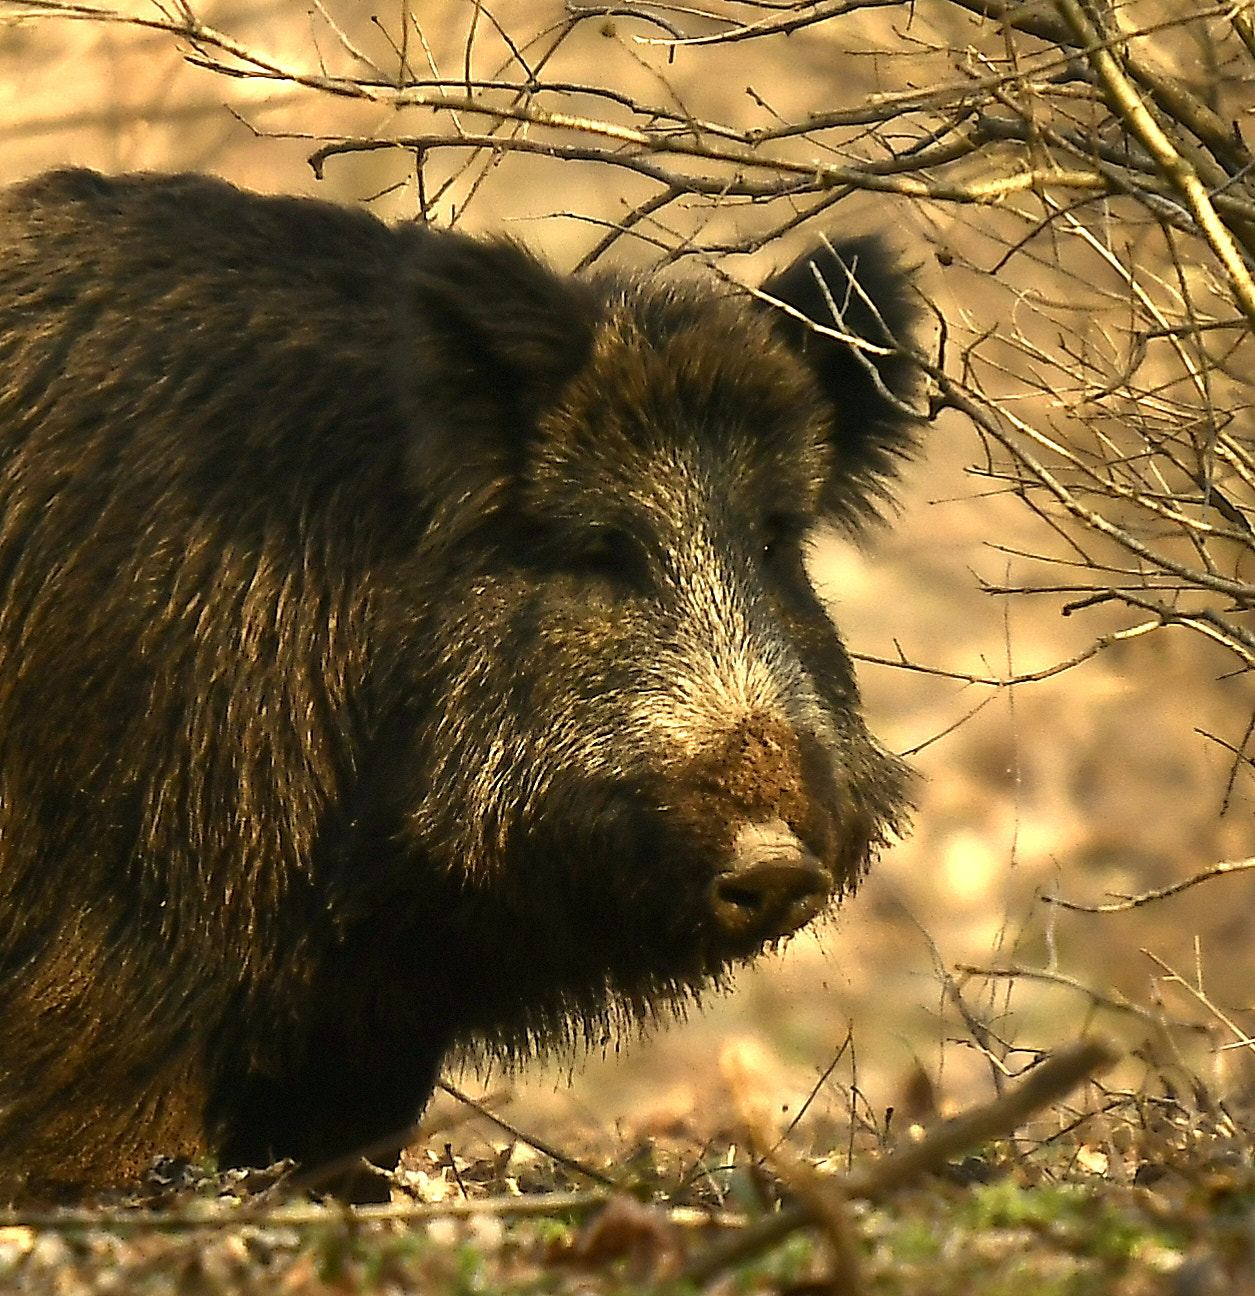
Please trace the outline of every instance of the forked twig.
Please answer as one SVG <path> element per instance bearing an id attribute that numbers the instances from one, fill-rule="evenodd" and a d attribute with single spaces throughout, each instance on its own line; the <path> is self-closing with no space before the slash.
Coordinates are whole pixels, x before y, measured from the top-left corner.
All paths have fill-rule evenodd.
<path id="1" fill-rule="evenodd" d="M 1097 914 L 1124 912 L 1166 898 L 1218 877 L 1255 869 L 1255 857 L 1242 860 L 1218 863 L 1170 885 L 1131 895 L 1103 904 L 1091 905 L 1065 900 L 1057 896 L 1047 894 L 1040 897 L 1043 902 L 1069 910 Z"/>

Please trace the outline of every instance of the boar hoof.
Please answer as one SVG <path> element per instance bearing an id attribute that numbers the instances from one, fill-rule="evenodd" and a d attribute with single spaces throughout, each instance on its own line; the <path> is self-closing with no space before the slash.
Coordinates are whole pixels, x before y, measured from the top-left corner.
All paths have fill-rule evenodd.
<path id="1" fill-rule="evenodd" d="M 789 934 L 806 924 L 824 908 L 831 890 L 831 881 L 827 872 L 781 819 L 744 825 L 734 841 L 732 867 L 716 876 L 710 889 L 713 913 L 724 935 L 736 943 L 758 945 Z"/>

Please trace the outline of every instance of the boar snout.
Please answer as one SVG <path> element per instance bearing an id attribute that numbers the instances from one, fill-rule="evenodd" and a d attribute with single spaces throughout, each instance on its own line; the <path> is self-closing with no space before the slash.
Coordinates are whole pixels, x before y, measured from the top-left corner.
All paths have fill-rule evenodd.
<path id="1" fill-rule="evenodd" d="M 711 908 L 721 931 L 730 942 L 753 947 L 787 935 L 805 925 L 825 907 L 831 891 L 831 877 L 782 819 L 742 826 L 734 842 L 731 866 L 713 879 L 710 892 Z"/>

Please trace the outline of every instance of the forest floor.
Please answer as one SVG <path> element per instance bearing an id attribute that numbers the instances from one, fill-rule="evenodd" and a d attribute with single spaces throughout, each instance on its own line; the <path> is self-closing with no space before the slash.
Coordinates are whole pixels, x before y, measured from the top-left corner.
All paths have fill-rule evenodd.
<path id="1" fill-rule="evenodd" d="M 535 1134 L 491 1113 L 509 1105 L 504 1090 L 476 1101 L 447 1086 L 417 1140 L 391 1175 L 358 1170 L 350 1191 L 359 1205 L 319 1194 L 319 1184 L 280 1165 L 266 1171 L 213 1173 L 202 1167 L 160 1164 L 134 1195 L 0 1216 L 0 1293 L 204 1293 L 328 1293 L 779 1293 L 790 1296 L 1055 1296 L 1204 1296 L 1255 1293 L 1255 1168 L 1248 1111 L 1233 1111 L 1201 1078 L 1163 1067 L 1135 1091 L 1108 1081 L 1114 1047 L 1100 1040 L 1078 1042 L 1037 1058 L 1024 1056 L 990 1098 L 943 1117 L 923 1071 L 909 1079 L 902 1109 L 874 1112 L 857 1090 L 833 1082 L 841 1057 L 782 1126 L 754 1049 L 730 1046 L 717 1069 L 724 1098 L 668 1128 L 578 1128 Z M 844 1094 L 845 1121 L 812 1111 L 825 1087 Z"/>

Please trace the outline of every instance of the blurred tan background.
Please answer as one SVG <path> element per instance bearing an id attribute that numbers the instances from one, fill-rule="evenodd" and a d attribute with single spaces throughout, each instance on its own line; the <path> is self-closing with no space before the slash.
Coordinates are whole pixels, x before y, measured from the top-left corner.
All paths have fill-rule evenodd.
<path id="1" fill-rule="evenodd" d="M 1104 604 L 1063 618 L 1043 554 L 1060 552 L 1060 538 L 1016 497 L 979 472 L 985 449 L 964 418 L 949 411 L 928 428 L 924 455 L 905 475 L 899 522 L 860 550 L 831 538 L 818 546 L 813 570 L 853 651 L 929 670 L 864 664 L 861 675 L 872 728 L 920 769 L 916 826 L 832 922 L 740 976 L 738 991 L 689 1021 L 608 1057 L 526 1074 L 510 1111 L 522 1123 L 578 1120 L 643 1129 L 711 1125 L 725 1105 L 718 1055 L 728 1040 L 749 1040 L 771 1101 L 794 1111 L 850 1032 L 853 1040 L 820 1101 L 842 1111 L 854 1082 L 869 1113 L 904 1104 L 917 1063 L 934 1082 L 942 1106 L 985 1093 L 990 1069 L 938 974 L 962 964 L 1038 969 L 1220 1031 L 1213 1014 L 1170 980 L 1148 952 L 1249 1024 L 1253 874 L 1235 875 L 1133 913 L 1098 916 L 1051 909 L 1042 894 L 1092 902 L 1165 885 L 1218 862 L 1255 855 L 1250 772 L 1225 747 L 1242 749 L 1255 691 L 1228 654 L 1182 628 L 1141 636 L 1042 682 L 998 688 L 935 674 L 1003 678 L 1060 663 L 1132 622 L 1127 610 Z M 436 128 L 431 110 L 357 102 L 277 76 L 228 76 L 197 63 L 225 56 L 156 30 L 35 13 L 22 4 L 0 4 L 0 181 L 7 183 L 53 165 L 208 170 L 248 187 L 365 203 L 390 220 L 419 212 L 414 154 L 388 149 L 329 157 L 320 181 L 306 160 L 324 139 L 379 139 Z M 998 34 L 949 5 L 923 3 L 864 12 L 772 40 L 667 49 L 663 26 L 621 15 L 587 21 L 543 68 L 546 79 L 602 84 L 744 129 L 861 103 L 869 94 L 962 80 L 961 63 Z M 477 230 L 506 228 L 561 266 L 572 266 L 656 186 L 627 170 L 517 153 L 490 160 L 453 151 L 426 156 L 423 190 L 433 219 Z M 1003 211 L 855 192 L 832 204 L 825 227 L 886 232 L 946 319 L 953 356 L 965 337 L 1022 328 L 1023 263 L 990 274 L 1018 229 Z M 368 59 L 396 70 L 405 22 L 401 5 L 263 3 L 204 2 L 197 16 L 284 71 L 365 76 Z M 564 18 L 557 2 L 521 0 L 488 11 L 465 0 L 413 4 L 405 49 L 411 67 L 449 77 L 520 75 L 502 31 L 528 58 Z M 965 976 L 965 1002 L 1004 1043 L 1031 1050 L 1064 1041 L 1095 1022 L 1137 1047 L 1157 1036 L 1153 1023 L 1094 1005 L 1085 993 L 1048 980 L 983 981 Z M 765 224 L 753 202 L 676 202 L 608 252 L 612 263 L 649 263 L 690 236 L 709 248 Z M 1103 329 L 1075 283 L 1052 298 L 1054 328 Z M 777 242 L 756 254 L 726 257 L 727 271 L 751 284 L 789 252 Z M 832 159 L 879 147 L 870 130 L 853 126 L 822 145 Z M 1212 1053 L 1200 1051 L 1224 1086 L 1243 1079 L 1237 1055 Z M 761 20 L 758 6 L 721 4 L 720 19 Z M 1043 588 L 1035 595 L 992 596 L 981 585 Z M 160 21 L 159 8 L 134 0 L 125 13 Z M 814 144 L 799 138 L 780 146 L 803 158 Z M 616 105 L 584 103 L 614 121 Z M 1015 399 L 1049 401 L 1040 387 Z"/>

